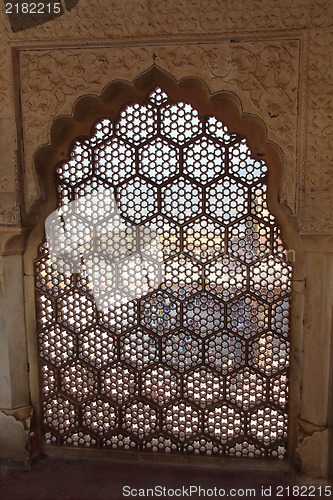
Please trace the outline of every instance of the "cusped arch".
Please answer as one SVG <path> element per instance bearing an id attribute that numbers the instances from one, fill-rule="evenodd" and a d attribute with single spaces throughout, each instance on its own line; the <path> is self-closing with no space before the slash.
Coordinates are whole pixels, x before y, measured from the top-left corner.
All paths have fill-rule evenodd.
<path id="1" fill-rule="evenodd" d="M 245 137 L 254 158 L 265 161 L 268 168 L 268 182 L 267 199 L 269 210 L 278 220 L 282 229 L 283 238 L 289 248 L 293 248 L 301 255 L 298 235 L 294 228 L 287 209 L 280 204 L 278 198 L 279 186 L 282 172 L 283 156 L 279 147 L 267 139 L 267 132 L 265 124 L 261 119 L 253 115 L 243 113 L 240 101 L 233 93 L 223 91 L 211 94 L 205 82 L 196 77 L 188 77 L 177 81 L 168 73 L 155 65 L 135 79 L 133 83 L 117 80 L 112 82 L 105 87 L 100 97 L 94 96 L 83 96 L 76 101 L 71 115 L 56 118 L 52 124 L 50 132 L 50 144 L 43 146 L 36 152 L 35 159 L 36 172 L 42 195 L 40 200 L 34 204 L 31 214 L 31 224 L 34 228 L 28 247 L 28 252 L 34 253 L 43 236 L 45 218 L 56 208 L 57 196 L 55 182 L 55 169 L 57 164 L 68 159 L 75 139 L 90 137 L 95 123 L 103 117 L 116 120 L 122 108 L 131 103 L 142 104 L 156 87 L 162 88 L 174 102 L 184 101 L 194 106 L 201 116 L 213 115 L 224 123 L 231 133 Z M 302 257 L 295 262 L 294 277 L 302 276 L 301 269 Z"/>
<path id="2" fill-rule="evenodd" d="M 281 226 L 283 238 L 288 248 L 296 249 L 298 253 L 302 254 L 299 237 L 293 227 L 290 211 L 279 203 L 278 198 L 283 166 L 283 153 L 278 145 L 267 139 L 267 128 L 262 119 L 255 115 L 243 112 L 241 103 L 236 95 L 228 91 L 220 91 L 212 94 L 204 81 L 196 77 L 185 77 L 178 81 L 169 73 L 158 66 L 154 65 L 136 78 L 133 83 L 123 80 L 112 81 L 103 89 L 101 96 L 91 95 L 83 95 L 75 102 L 71 115 L 65 115 L 55 118 L 50 129 L 50 143 L 42 146 L 36 151 L 34 159 L 36 175 L 41 194 L 41 198 L 34 203 L 27 219 L 27 225 L 31 228 L 35 228 L 36 241 L 40 241 L 44 230 L 43 225 L 46 218 L 56 206 L 55 169 L 58 162 L 68 159 L 74 141 L 80 137 L 89 138 L 95 122 L 103 117 L 115 120 L 123 106 L 131 102 L 142 103 L 156 87 L 162 87 L 172 100 L 188 102 L 198 110 L 200 115 L 214 115 L 226 125 L 230 132 L 244 136 L 254 158 L 265 161 L 268 168 L 267 202 L 270 211 L 278 220 Z M 296 267 L 300 266 L 301 259 L 297 259 Z M 298 269 L 293 270 L 298 274 Z"/>

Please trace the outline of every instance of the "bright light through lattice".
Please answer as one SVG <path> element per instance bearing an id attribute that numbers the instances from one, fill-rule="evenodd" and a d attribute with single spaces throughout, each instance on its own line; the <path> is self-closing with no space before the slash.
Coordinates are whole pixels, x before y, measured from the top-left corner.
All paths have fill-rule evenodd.
<path id="1" fill-rule="evenodd" d="M 262 158 L 254 158 L 245 138 L 231 132 L 216 116 L 202 116 L 190 102 L 173 102 L 162 89 L 156 88 L 141 104 L 134 101 L 121 107 L 118 117 L 102 117 L 95 125 L 90 138 L 76 140 L 68 160 L 57 164 L 58 210 L 49 217 L 50 238 L 40 246 L 35 266 L 38 336 L 41 367 L 41 390 L 44 438 L 47 444 L 172 453 L 185 453 L 241 457 L 285 457 L 287 449 L 288 368 L 290 351 L 289 322 L 292 270 L 288 262 L 277 222 L 267 205 L 267 166 Z"/>

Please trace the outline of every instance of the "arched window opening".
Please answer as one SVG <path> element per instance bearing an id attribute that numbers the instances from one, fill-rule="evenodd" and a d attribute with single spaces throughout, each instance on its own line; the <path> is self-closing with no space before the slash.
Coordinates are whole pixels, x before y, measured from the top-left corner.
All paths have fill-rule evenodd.
<path id="1" fill-rule="evenodd" d="M 174 102 L 159 86 L 141 103 L 132 102 L 123 107 L 116 119 L 102 118 L 96 123 L 90 138 L 78 138 L 73 145 L 69 160 L 58 163 L 56 171 L 59 227 L 67 232 L 67 245 L 57 249 L 62 268 L 56 265 L 46 241 L 41 244 L 35 265 L 37 318 L 40 362 L 43 435 L 47 444 L 161 452 L 246 457 L 285 457 L 287 448 L 288 410 L 289 316 L 292 268 L 287 261 L 278 223 L 267 207 L 267 167 L 264 161 L 254 158 L 244 137 L 230 133 L 217 116 L 202 116 L 189 102 Z"/>

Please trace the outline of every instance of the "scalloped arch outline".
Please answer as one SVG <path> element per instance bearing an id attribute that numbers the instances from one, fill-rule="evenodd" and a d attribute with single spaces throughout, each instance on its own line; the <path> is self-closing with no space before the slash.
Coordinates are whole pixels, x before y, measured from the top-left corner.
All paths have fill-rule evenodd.
<path id="1" fill-rule="evenodd" d="M 288 248 L 299 248 L 298 238 L 289 231 L 284 230 L 290 223 L 288 210 L 279 203 L 278 197 L 283 165 L 283 153 L 278 145 L 267 139 L 267 129 L 263 120 L 257 116 L 243 112 L 241 103 L 236 95 L 228 91 L 221 91 L 211 94 L 207 84 L 198 77 L 185 77 L 178 81 L 168 72 L 155 64 L 142 73 L 131 83 L 125 80 L 114 80 L 105 86 L 100 96 L 92 95 L 83 95 L 74 103 L 71 115 L 63 115 L 54 119 L 51 126 L 49 144 L 41 146 L 35 153 L 34 160 L 37 179 L 42 197 L 34 203 L 27 217 L 27 223 L 30 228 L 36 230 L 40 241 L 42 237 L 43 227 L 46 218 L 56 207 L 55 169 L 58 162 L 68 159 L 73 142 L 80 137 L 90 137 L 92 128 L 95 122 L 102 117 L 115 119 L 124 105 L 133 102 L 142 103 L 157 86 L 161 87 L 173 101 L 186 101 L 198 110 L 200 115 L 214 115 L 226 125 L 231 133 L 236 133 L 245 137 L 254 157 L 265 161 L 268 168 L 268 182 L 267 199 L 269 210 L 277 217 L 282 229 L 282 236 Z"/>
<path id="2" fill-rule="evenodd" d="M 267 139 L 267 129 L 263 120 L 256 115 L 245 113 L 238 97 L 229 91 L 210 92 L 208 85 L 199 77 L 185 77 L 178 81 L 168 72 L 154 64 L 131 82 L 124 80 L 114 80 L 105 86 L 100 96 L 92 95 L 83 95 L 74 102 L 71 115 L 62 115 L 53 120 L 50 131 L 50 142 L 37 150 L 34 157 L 36 175 L 41 193 L 40 199 L 35 202 L 26 218 L 23 239 L 25 270 L 27 275 L 33 276 L 33 262 L 36 257 L 38 247 L 44 235 L 44 225 L 46 217 L 56 208 L 57 200 L 55 170 L 58 162 L 68 159 L 74 141 L 81 137 L 90 137 L 95 122 L 103 117 L 115 120 L 124 105 L 135 102 L 141 104 L 156 87 L 161 87 L 173 101 L 186 101 L 197 109 L 200 115 L 212 115 L 219 119 L 228 127 L 229 131 L 245 137 L 254 157 L 265 161 L 268 169 L 268 178 L 267 201 L 270 212 L 276 216 L 281 228 L 281 236 L 288 249 L 294 249 L 298 255 L 294 265 L 294 283 L 297 290 L 297 282 L 304 281 L 305 274 L 304 253 L 299 234 L 295 225 L 295 221 L 288 208 L 279 203 L 279 190 L 283 167 L 283 152 L 277 144 Z M 299 388 L 301 377 L 300 366 L 291 353 L 290 380 L 290 389 L 289 458 L 294 462 L 297 446 L 297 432 L 296 419 L 299 412 Z M 303 330 L 297 315 L 303 304 L 303 298 L 297 292 L 292 301 L 298 304 L 292 308 L 291 317 L 293 344 L 292 349 L 295 353 L 301 349 Z M 33 401 L 38 415 L 39 411 L 38 375 L 31 380 Z M 36 328 L 31 310 L 27 327 L 30 336 L 35 336 Z M 33 297 L 34 287 L 32 283 L 26 289 L 26 294 Z M 18 243 L 15 237 L 8 241 L 8 250 Z M 38 362 L 32 355 L 32 363 Z M 34 308 L 29 298 L 30 306 Z"/>

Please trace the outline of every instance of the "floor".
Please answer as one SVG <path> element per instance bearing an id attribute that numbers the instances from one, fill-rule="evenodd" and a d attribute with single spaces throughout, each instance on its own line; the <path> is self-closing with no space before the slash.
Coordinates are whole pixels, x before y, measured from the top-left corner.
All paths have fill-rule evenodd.
<path id="1" fill-rule="evenodd" d="M 2 467 L 0 475 L 0 500 L 115 500 L 127 498 L 188 498 L 195 499 L 210 498 L 219 499 L 227 496 L 238 498 L 263 498 L 267 496 L 271 498 L 296 498 L 287 487 L 303 484 L 310 484 L 309 480 L 303 480 L 288 470 L 263 469 L 256 464 L 256 468 L 232 467 L 223 465 L 211 466 L 178 464 L 119 462 L 112 462 L 108 460 L 65 457 L 44 457 L 37 460 L 29 470 Z M 315 498 L 318 494 L 307 497 Z"/>

